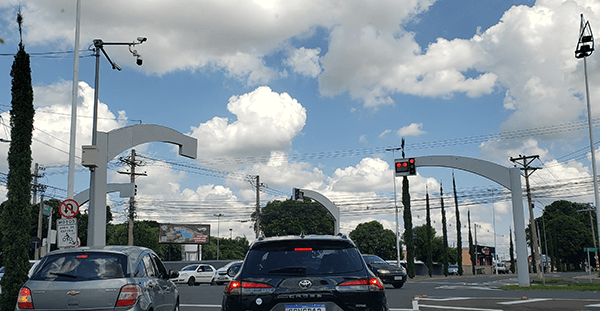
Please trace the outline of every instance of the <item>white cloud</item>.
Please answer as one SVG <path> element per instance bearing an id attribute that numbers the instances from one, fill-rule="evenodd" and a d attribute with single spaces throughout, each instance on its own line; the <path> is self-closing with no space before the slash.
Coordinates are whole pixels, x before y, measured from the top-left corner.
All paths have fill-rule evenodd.
<path id="1" fill-rule="evenodd" d="M 307 49 L 301 46 L 301 48 L 293 50 L 289 58 L 284 60 L 284 63 L 292 68 L 293 71 L 301 75 L 313 78 L 316 78 L 321 72 L 319 61 L 319 57 L 320 49 Z"/>
<path id="2" fill-rule="evenodd" d="M 399 137 L 414 136 L 418 136 L 424 134 L 426 134 L 426 132 L 422 130 L 423 123 L 413 123 L 409 125 L 404 127 L 403 127 L 396 132 L 396 135 Z"/>
<path id="3" fill-rule="evenodd" d="M 379 138 L 381 138 L 389 134 L 390 132 L 391 134 L 391 130 L 388 129 L 384 131 L 379 135 Z"/>
<path id="4" fill-rule="evenodd" d="M 268 87 L 260 87 L 251 92 L 240 96 L 232 96 L 227 106 L 229 111 L 236 116 L 236 120 L 230 123 L 228 118 L 216 117 L 192 129 L 192 136 L 198 139 L 198 153 L 204 158 L 216 158 L 227 155 L 228 157 L 241 156 L 262 155 L 275 151 L 287 151 L 291 145 L 292 140 L 304 127 L 306 120 L 306 110 L 298 101 L 292 98 L 286 93 L 277 94 Z"/>

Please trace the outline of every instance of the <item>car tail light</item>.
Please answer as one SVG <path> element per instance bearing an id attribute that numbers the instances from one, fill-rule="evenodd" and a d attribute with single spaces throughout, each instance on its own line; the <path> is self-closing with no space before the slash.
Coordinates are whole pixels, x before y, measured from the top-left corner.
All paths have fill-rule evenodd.
<path id="1" fill-rule="evenodd" d="M 234 280 L 234 281 L 229 282 L 228 286 L 226 287 L 225 292 L 231 295 L 249 294 L 268 293 L 272 292 L 276 289 L 272 286 L 267 284 L 262 283 L 246 282 L 242 282 Z"/>
<path id="2" fill-rule="evenodd" d="M 22 309 L 33 309 L 33 304 L 30 289 L 26 287 L 22 287 L 19 293 L 18 299 L 17 302 L 19 308 Z"/>
<path id="3" fill-rule="evenodd" d="M 133 305 L 136 301 L 140 294 L 140 290 L 138 286 L 136 285 L 126 285 L 121 288 L 116 305 L 117 307 L 122 306 L 128 306 Z"/>
<path id="4" fill-rule="evenodd" d="M 381 281 L 377 278 L 372 278 L 370 279 L 366 279 L 354 280 L 341 283 L 336 286 L 337 291 L 380 291 L 385 289 Z"/>

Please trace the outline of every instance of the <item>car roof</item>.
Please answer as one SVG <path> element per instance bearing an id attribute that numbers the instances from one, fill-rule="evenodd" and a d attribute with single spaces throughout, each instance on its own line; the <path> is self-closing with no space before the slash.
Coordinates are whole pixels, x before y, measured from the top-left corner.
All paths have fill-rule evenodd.
<path id="1" fill-rule="evenodd" d="M 145 247 L 135 246 L 105 245 L 107 246 L 95 247 L 86 247 L 70 248 L 55 250 L 47 254 L 47 256 L 54 255 L 73 253 L 84 252 L 109 252 L 113 253 L 124 254 L 128 256 L 130 260 L 135 261 L 141 254 L 145 252 L 149 252 L 154 253 L 151 249 Z"/>
<path id="2" fill-rule="evenodd" d="M 336 235 L 290 235 L 286 236 L 264 237 L 260 237 L 256 240 L 250 245 L 250 250 L 260 245 L 271 243 L 279 242 L 283 242 L 290 241 L 288 242 L 297 241 L 337 241 L 344 242 L 349 244 L 349 246 L 356 247 L 353 241 L 345 235 L 340 234 Z"/>

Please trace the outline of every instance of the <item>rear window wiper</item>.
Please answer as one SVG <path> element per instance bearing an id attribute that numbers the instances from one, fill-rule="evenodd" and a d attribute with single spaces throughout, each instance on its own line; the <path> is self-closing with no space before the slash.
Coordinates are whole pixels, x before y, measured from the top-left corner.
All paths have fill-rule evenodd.
<path id="1" fill-rule="evenodd" d="M 301 274 L 306 274 L 306 267 L 297 266 L 295 267 L 291 266 L 293 267 L 287 267 L 279 268 L 268 271 L 268 273 L 282 273 Z"/>
<path id="2" fill-rule="evenodd" d="M 60 276 L 61 276 L 73 278 L 77 278 L 77 276 L 73 274 L 64 273 L 58 272 L 50 272 L 48 273 L 53 275 Z"/>

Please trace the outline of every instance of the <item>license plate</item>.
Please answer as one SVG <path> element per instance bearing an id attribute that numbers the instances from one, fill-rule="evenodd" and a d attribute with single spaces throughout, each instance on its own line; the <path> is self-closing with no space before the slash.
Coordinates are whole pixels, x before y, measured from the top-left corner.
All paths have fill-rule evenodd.
<path id="1" fill-rule="evenodd" d="M 404 278 L 401 276 L 396 276 L 395 275 L 394 280 L 401 280 Z"/>
<path id="2" fill-rule="evenodd" d="M 296 304 L 292 305 L 286 305 L 285 307 L 285 311 L 326 311 L 325 304 Z"/>

